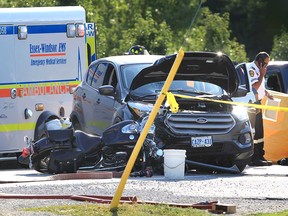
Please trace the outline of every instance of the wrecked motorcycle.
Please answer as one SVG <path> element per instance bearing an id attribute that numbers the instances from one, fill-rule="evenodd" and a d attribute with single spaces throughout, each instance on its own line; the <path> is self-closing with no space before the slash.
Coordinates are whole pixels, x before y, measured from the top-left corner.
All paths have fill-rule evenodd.
<path id="1" fill-rule="evenodd" d="M 102 136 L 97 136 L 86 133 L 80 130 L 74 130 L 72 126 L 65 129 L 49 129 L 47 122 L 46 132 L 46 136 L 36 141 L 32 141 L 25 137 L 25 142 L 27 143 L 27 147 L 23 149 L 22 153 L 18 160 L 20 164 L 26 165 L 40 172 L 56 174 L 61 173 L 74 173 L 78 170 L 89 169 L 107 171 L 119 171 L 124 169 L 134 148 L 142 130 L 148 118 L 147 116 L 140 121 L 126 120 L 118 123 L 106 129 Z M 145 139 L 134 165 L 131 175 L 138 176 L 152 176 L 153 172 L 152 167 L 157 165 L 162 158 L 162 150 L 158 149 L 154 140 L 154 134 L 155 126 L 152 125 Z"/>

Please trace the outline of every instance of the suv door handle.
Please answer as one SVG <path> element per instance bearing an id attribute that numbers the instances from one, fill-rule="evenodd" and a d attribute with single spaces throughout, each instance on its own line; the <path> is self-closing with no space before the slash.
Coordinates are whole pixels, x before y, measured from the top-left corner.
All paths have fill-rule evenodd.
<path id="1" fill-rule="evenodd" d="M 98 104 L 100 104 L 101 100 L 100 102 L 100 98 L 98 98 L 96 102 Z"/>
<path id="2" fill-rule="evenodd" d="M 86 97 L 86 93 L 83 93 L 82 96 L 83 99 L 87 98 Z"/>

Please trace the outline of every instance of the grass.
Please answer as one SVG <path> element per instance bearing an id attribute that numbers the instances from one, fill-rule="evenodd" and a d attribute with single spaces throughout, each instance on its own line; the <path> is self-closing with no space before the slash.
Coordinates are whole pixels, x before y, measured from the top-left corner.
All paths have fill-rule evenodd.
<path id="1" fill-rule="evenodd" d="M 168 216 L 189 216 L 193 215 L 202 216 L 207 216 L 208 212 L 204 210 L 200 210 L 193 208 L 183 208 L 171 207 L 167 205 L 160 205 L 138 204 L 122 204 L 116 211 L 112 212 L 110 210 L 110 205 L 98 204 L 81 204 L 79 205 L 70 205 L 56 206 L 28 208 L 24 211 L 43 212 L 47 212 L 52 213 L 58 215 L 81 216 L 87 216 L 91 215 L 96 216 L 148 216 L 146 215 L 161 216 L 165 215 Z"/>
<path id="2" fill-rule="evenodd" d="M 159 205 L 139 204 L 122 204 L 116 211 L 112 212 L 110 210 L 110 205 L 98 204 L 80 204 L 76 205 L 69 205 L 55 206 L 28 208 L 24 211 L 43 212 L 47 212 L 52 213 L 58 215 L 81 216 L 91 216 L 89 215 L 98 216 L 145 216 L 149 215 L 158 216 L 189 216 L 193 215 L 198 216 L 205 216 L 212 215 L 206 210 L 201 210 L 193 208 L 186 208 L 172 207 L 164 204 Z M 251 216 L 288 216 L 288 210 L 284 211 L 275 213 L 266 213 L 248 214 Z"/>

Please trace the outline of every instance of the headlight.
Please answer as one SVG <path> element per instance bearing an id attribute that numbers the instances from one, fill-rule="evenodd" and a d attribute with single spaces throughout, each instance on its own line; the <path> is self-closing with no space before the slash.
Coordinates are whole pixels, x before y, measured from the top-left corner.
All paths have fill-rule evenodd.
<path id="1" fill-rule="evenodd" d="M 133 134 L 140 133 L 142 132 L 147 121 L 149 116 L 145 116 L 147 117 L 144 117 L 140 123 L 139 123 L 135 121 L 133 123 L 126 125 L 123 127 L 122 126 L 121 132 L 124 134 Z M 148 134 L 154 134 L 155 130 L 155 126 L 153 122 L 151 126 L 149 129 Z"/>
<path id="2" fill-rule="evenodd" d="M 128 102 L 128 105 L 131 110 L 133 110 L 134 114 L 135 114 L 139 117 L 143 116 L 143 114 L 146 114 L 151 112 L 154 106 L 153 104 L 138 102 Z"/>
<path id="3" fill-rule="evenodd" d="M 240 121 L 243 121 L 247 120 L 248 122 L 249 118 L 248 115 L 247 108 L 242 106 L 233 106 L 233 109 L 232 114 L 236 116 Z"/>
<path id="4" fill-rule="evenodd" d="M 138 133 L 140 126 L 137 122 L 135 122 L 130 124 L 129 124 L 123 127 L 121 131 L 123 132 L 121 133 L 128 134 L 133 134 Z"/>

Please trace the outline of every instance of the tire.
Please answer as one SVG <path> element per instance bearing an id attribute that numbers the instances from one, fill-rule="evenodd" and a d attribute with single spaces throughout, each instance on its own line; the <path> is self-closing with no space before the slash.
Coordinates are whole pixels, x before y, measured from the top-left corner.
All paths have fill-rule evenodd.
<path id="1" fill-rule="evenodd" d="M 74 120 L 72 124 L 75 131 L 76 130 L 82 130 L 81 126 L 78 120 Z"/>
<path id="2" fill-rule="evenodd" d="M 246 167 L 247 164 L 240 164 L 235 166 L 239 167 L 238 168 L 241 174 L 242 171 L 243 173 L 243 171 Z"/>
<path id="3" fill-rule="evenodd" d="M 247 158 L 243 160 L 233 161 L 232 164 L 237 166 L 240 172 L 243 172 L 246 167 L 250 162 L 251 161 L 251 157 Z"/>

